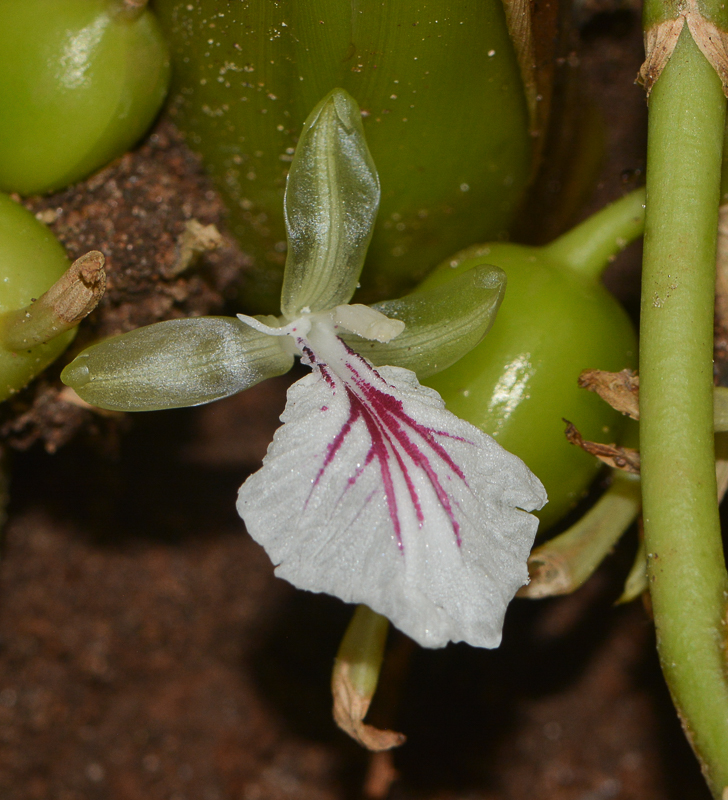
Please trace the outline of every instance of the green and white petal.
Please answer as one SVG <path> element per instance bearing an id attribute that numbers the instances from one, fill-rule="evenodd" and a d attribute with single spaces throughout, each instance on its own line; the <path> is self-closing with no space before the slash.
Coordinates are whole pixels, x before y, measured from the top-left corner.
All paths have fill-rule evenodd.
<path id="1" fill-rule="evenodd" d="M 369 341 L 361 336 L 340 333 L 341 338 L 351 347 L 377 366 L 384 365 L 398 366 L 414 371 L 420 379 L 435 374 L 456 362 L 482 341 L 492 325 L 504 294 L 507 277 L 501 268 L 484 264 L 474 267 L 438 288 L 413 293 L 403 298 L 375 304 L 371 307 L 392 320 L 399 320 L 405 323 L 404 331 L 388 342 Z"/>
<path id="2" fill-rule="evenodd" d="M 221 317 L 201 317 L 156 323 L 107 340 L 86 349 L 63 370 L 60 378 L 89 403 L 105 409 L 123 411 L 146 411 L 200 405 L 240 392 L 267 378 L 286 373 L 291 367 L 294 359 L 280 338 L 266 335 L 233 318 Z"/>
<path id="3" fill-rule="evenodd" d="M 349 301 L 356 289 L 377 214 L 380 192 L 378 175 L 365 141 L 360 112 L 356 103 L 343 89 L 334 89 L 316 107 L 307 119 L 292 162 L 286 189 L 285 210 L 288 246 L 281 301 L 282 313 L 289 321 L 299 317 L 305 309 L 315 312 L 329 309 Z"/>

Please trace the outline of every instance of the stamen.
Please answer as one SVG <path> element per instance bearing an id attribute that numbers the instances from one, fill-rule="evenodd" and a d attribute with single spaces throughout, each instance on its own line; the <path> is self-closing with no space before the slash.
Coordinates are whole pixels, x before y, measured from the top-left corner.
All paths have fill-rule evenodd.
<path id="1" fill-rule="evenodd" d="M 348 331 L 369 340 L 375 340 L 386 344 L 404 331 L 406 325 L 403 321 L 390 318 L 373 308 L 360 304 L 348 304 L 335 307 L 332 314 L 333 322 Z"/>
<path id="2" fill-rule="evenodd" d="M 307 335 L 311 327 L 311 320 L 306 317 L 301 317 L 282 327 L 275 327 L 269 326 L 253 317 L 238 313 L 237 317 L 243 322 L 259 332 L 273 336 L 290 336 L 301 337 Z"/>

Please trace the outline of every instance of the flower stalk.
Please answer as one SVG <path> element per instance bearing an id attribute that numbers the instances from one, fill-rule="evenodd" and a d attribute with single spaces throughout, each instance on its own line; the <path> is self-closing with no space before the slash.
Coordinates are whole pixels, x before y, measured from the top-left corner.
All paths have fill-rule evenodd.
<path id="1" fill-rule="evenodd" d="M 644 228 L 645 206 L 645 189 L 637 189 L 602 209 L 542 249 L 548 257 L 579 274 L 598 280 L 612 259 L 630 243 L 641 235 Z"/>
<path id="2" fill-rule="evenodd" d="M 566 531 L 536 548 L 529 558 L 530 583 L 519 591 L 518 596 L 534 599 L 571 593 L 580 587 L 594 572 L 622 535 L 638 516 L 641 504 L 640 484 L 637 476 L 620 473 L 614 470 L 612 484 L 592 508 Z"/>
<path id="3" fill-rule="evenodd" d="M 336 657 L 332 676 L 333 716 L 340 728 L 370 751 L 379 752 L 399 746 L 407 739 L 403 734 L 388 730 L 380 730 L 362 722 L 369 708 L 377 686 L 381 669 L 389 624 L 385 617 L 374 612 L 365 605 L 358 605 L 343 638 Z"/>
<path id="4" fill-rule="evenodd" d="M 649 590 L 649 584 L 647 572 L 647 559 L 644 538 L 641 534 L 632 566 L 626 578 L 622 594 L 615 603 L 617 605 L 630 602 Z"/>

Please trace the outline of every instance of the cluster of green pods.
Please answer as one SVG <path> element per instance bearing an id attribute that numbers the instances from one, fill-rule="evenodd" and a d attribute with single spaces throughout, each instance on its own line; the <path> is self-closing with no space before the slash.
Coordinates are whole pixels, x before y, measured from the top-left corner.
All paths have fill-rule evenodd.
<path id="1" fill-rule="evenodd" d="M 166 95 L 170 71 L 168 50 L 155 19 L 144 3 L 137 0 L 7 0 L 0 5 L 0 132 L 0 190 L 25 195 L 55 191 L 83 178 L 124 153 L 143 134 L 157 114 Z M 51 290 L 70 266 L 64 250 L 48 229 L 7 195 L 0 195 L 0 399 L 7 399 L 58 356 L 72 340 L 79 312 L 88 313 L 88 297 L 99 298 L 102 259 L 92 255 L 61 283 Z"/>

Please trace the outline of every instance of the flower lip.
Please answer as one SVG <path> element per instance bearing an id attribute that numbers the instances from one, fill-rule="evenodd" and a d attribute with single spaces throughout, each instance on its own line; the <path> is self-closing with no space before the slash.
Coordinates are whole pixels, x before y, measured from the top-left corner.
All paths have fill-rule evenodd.
<path id="1" fill-rule="evenodd" d="M 477 429 L 446 411 L 437 393 L 421 386 L 410 371 L 386 366 L 378 370 L 338 339 L 331 316 L 321 313 L 306 318 L 312 324 L 305 335 L 290 334 L 313 373 L 292 386 L 280 428 L 259 471 L 249 478 L 239 492 L 238 509 L 252 537 L 264 546 L 277 567 L 275 573 L 301 588 L 333 594 L 347 601 L 366 603 L 425 646 L 436 647 L 461 639 L 477 646 L 498 646 L 505 608 L 516 590 L 527 581 L 526 561 L 538 522 L 523 510 L 533 510 L 546 502 L 542 485 L 521 462 Z"/>
<path id="2" fill-rule="evenodd" d="M 364 466 L 368 466 L 374 459 L 378 462 L 397 545 L 403 552 L 402 527 L 392 471 L 393 466 L 399 470 L 406 484 L 408 497 L 420 528 L 424 522 L 423 504 L 405 463 L 406 456 L 414 467 L 422 470 L 448 518 L 458 547 L 461 545 L 460 524 L 455 516 L 448 496 L 431 461 L 439 459 L 453 475 L 468 485 L 464 474 L 435 437 L 454 438 L 445 431 L 434 431 L 420 424 L 404 412 L 402 401 L 380 387 L 381 376 L 362 359 L 344 344 L 349 357 L 345 363 L 350 376 L 343 382 L 350 408 L 349 418 L 334 441 L 328 447 L 326 457 L 314 481 L 313 491 L 326 472 L 353 426 L 359 419 L 363 420 L 371 440 Z M 327 365 L 319 361 L 307 346 L 304 351 L 310 364 L 318 368 L 324 380 L 333 388 L 336 384 Z M 348 481 L 355 483 L 359 474 L 358 470 Z"/>

